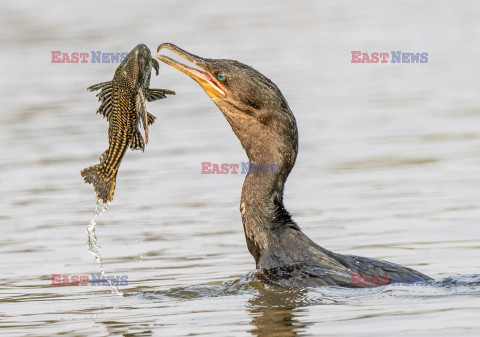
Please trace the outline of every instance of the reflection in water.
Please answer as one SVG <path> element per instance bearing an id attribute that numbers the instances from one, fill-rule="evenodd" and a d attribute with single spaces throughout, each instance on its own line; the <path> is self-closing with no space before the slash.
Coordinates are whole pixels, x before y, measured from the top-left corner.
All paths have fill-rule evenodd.
<path id="1" fill-rule="evenodd" d="M 297 336 L 297 333 L 302 331 L 306 328 L 306 323 L 301 321 L 296 317 L 303 310 L 297 307 L 305 298 L 306 290 L 283 290 L 276 288 L 272 289 L 259 285 L 257 294 L 248 301 L 248 309 L 251 314 L 252 320 L 252 324 L 255 328 L 250 331 L 256 336 L 263 337 L 263 336 L 288 337 Z"/>
<path id="2" fill-rule="evenodd" d="M 427 286 L 413 286 L 409 285 L 366 288 L 321 287 L 300 289 L 283 289 L 258 282 L 253 272 L 233 281 L 227 281 L 217 285 L 202 285 L 172 288 L 165 290 L 143 291 L 139 289 L 126 294 L 126 298 L 136 298 L 154 305 L 163 313 L 169 305 L 176 306 L 179 302 L 190 303 L 194 310 L 188 314 L 192 316 L 197 312 L 208 311 L 208 307 L 202 307 L 202 303 L 206 303 L 206 299 L 211 298 L 216 310 L 221 310 L 224 301 L 229 307 L 236 296 L 247 297 L 248 322 L 250 326 L 248 330 L 252 335 L 260 337 L 282 337 L 304 335 L 311 328 L 316 332 L 319 324 L 325 324 L 331 319 L 327 316 L 311 320 L 305 320 L 312 308 L 324 307 L 328 312 L 340 311 L 341 321 L 344 316 L 344 311 L 354 307 L 370 305 L 380 308 L 389 308 L 408 300 L 416 299 L 420 301 L 431 303 L 437 301 L 443 303 L 447 297 L 451 303 L 465 296 L 478 296 L 480 292 L 480 275 L 458 275 L 438 280 L 435 284 Z M 109 330 L 118 333 L 123 333 L 127 327 L 131 333 L 140 331 L 147 336 L 151 331 L 144 329 L 148 325 L 136 324 L 127 326 L 114 322 L 107 321 L 101 323 L 109 325 Z M 150 320 L 149 316 L 144 318 L 151 324 L 161 325 L 162 317 Z M 371 311 L 371 317 L 384 317 L 385 310 Z M 201 307 L 197 306 L 199 302 Z"/>
<path id="3" fill-rule="evenodd" d="M 148 328 L 148 323 L 143 323 L 123 321 L 111 320 L 100 321 L 102 327 L 104 331 L 108 336 L 143 337 L 153 336 L 153 331 L 149 326 Z"/>

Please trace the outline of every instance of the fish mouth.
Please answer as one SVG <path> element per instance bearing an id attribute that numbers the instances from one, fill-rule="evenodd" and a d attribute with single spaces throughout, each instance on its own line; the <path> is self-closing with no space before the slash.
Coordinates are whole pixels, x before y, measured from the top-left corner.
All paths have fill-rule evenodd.
<path id="1" fill-rule="evenodd" d="M 128 61 L 131 60 L 138 63 L 141 59 L 147 56 L 151 58 L 151 56 L 149 48 L 144 44 L 139 44 L 129 52 L 125 58 L 124 58 L 122 63 L 127 66 Z"/>
<path id="2" fill-rule="evenodd" d="M 181 57 L 194 64 L 198 69 L 184 64 L 164 55 L 157 55 L 156 58 L 188 75 L 198 83 L 205 91 L 210 98 L 225 98 L 227 95 L 223 85 L 218 82 L 208 69 L 208 60 L 187 52 L 173 44 L 169 43 L 162 43 L 157 49 L 157 53 L 163 48 L 168 49 Z"/>
<path id="3" fill-rule="evenodd" d="M 150 51 L 148 47 L 144 44 L 139 44 L 131 51 L 134 51 L 137 58 L 139 55 L 143 57 L 144 56 L 150 56 Z"/>

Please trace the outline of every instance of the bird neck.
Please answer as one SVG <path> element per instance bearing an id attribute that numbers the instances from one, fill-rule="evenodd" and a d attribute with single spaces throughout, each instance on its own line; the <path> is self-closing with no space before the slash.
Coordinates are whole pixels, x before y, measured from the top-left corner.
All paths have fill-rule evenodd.
<path id="1" fill-rule="evenodd" d="M 250 162 L 250 169 L 246 177 L 243 185 L 240 206 L 241 216 L 248 248 L 255 260 L 258 268 L 260 259 L 266 251 L 271 252 L 274 247 L 278 247 L 279 235 L 282 227 L 294 223 L 284 206 L 283 202 L 284 184 L 293 166 L 295 160 L 296 152 L 293 152 L 291 156 L 273 158 L 276 151 L 271 151 L 272 157 L 268 159 L 265 151 L 262 157 L 262 163 L 258 162 L 255 157 L 248 153 Z"/>
<path id="2" fill-rule="evenodd" d="M 267 110 L 252 112 L 240 111 L 238 107 L 231 103 L 221 100 L 214 100 L 231 126 L 247 154 L 250 164 L 250 168 L 243 185 L 240 206 L 241 215 L 248 248 L 255 260 L 258 268 L 262 256 L 275 255 L 276 248 L 281 237 L 281 228 L 290 225 L 296 226 L 283 205 L 283 195 L 285 182 L 294 165 L 298 149 L 298 134 L 295 119 L 286 102 L 278 107 Z"/>

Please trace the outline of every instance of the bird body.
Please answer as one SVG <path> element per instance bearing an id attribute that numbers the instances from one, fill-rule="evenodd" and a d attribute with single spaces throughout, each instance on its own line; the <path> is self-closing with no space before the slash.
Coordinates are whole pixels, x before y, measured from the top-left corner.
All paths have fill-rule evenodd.
<path id="1" fill-rule="evenodd" d="M 295 118 L 279 88 L 269 79 L 254 69 L 237 61 L 220 59 L 206 59 L 192 54 L 172 44 L 167 43 L 159 46 L 158 51 L 162 48 L 168 49 L 192 63 L 196 68 L 183 64 L 165 55 L 157 55 L 157 58 L 183 72 L 199 83 L 223 114 L 245 150 L 251 164 L 258 165 L 276 165 L 276 174 L 247 174 L 243 185 L 240 204 L 240 211 L 248 249 L 255 260 L 257 271 L 256 276 L 260 281 L 285 287 L 328 286 L 352 287 L 385 285 L 395 283 L 404 283 L 429 282 L 431 278 L 412 269 L 388 262 L 364 257 L 336 254 L 316 244 L 300 229 L 284 206 L 283 198 L 285 182 L 295 163 L 298 150 L 298 133 Z"/>

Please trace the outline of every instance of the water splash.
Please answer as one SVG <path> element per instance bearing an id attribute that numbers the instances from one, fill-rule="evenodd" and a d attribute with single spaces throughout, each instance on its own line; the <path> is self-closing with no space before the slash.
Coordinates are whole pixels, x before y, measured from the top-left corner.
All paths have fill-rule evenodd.
<path id="1" fill-rule="evenodd" d="M 480 274 L 470 275 L 456 275 L 426 284 L 398 284 L 378 287 L 356 288 L 345 288 L 334 286 L 327 286 L 300 288 L 282 288 L 259 282 L 254 271 L 236 279 L 225 281 L 219 284 L 201 284 L 182 287 L 176 287 L 164 290 L 143 290 L 130 292 L 124 296 L 135 296 L 154 302 L 173 302 L 183 300 L 192 300 L 206 298 L 233 296 L 248 296 L 250 307 L 262 307 L 271 309 L 285 307 L 304 307 L 314 305 L 340 305 L 377 304 L 381 306 L 392 305 L 392 301 L 417 299 L 426 300 L 452 298 L 462 296 L 480 296 Z"/>
<path id="2" fill-rule="evenodd" d="M 93 216 L 91 219 L 87 228 L 87 237 L 88 235 L 87 243 L 89 251 L 95 258 L 100 267 L 101 276 L 106 277 L 107 275 L 103 267 L 103 262 L 99 253 L 99 250 L 102 248 L 97 244 L 97 240 L 95 230 L 96 220 L 98 216 L 105 212 L 108 207 L 109 203 L 105 204 L 100 200 L 98 200 Z M 117 286 L 113 283 L 111 279 L 107 278 L 111 288 L 112 293 L 116 294 L 123 297 L 123 292 L 120 291 Z"/>

